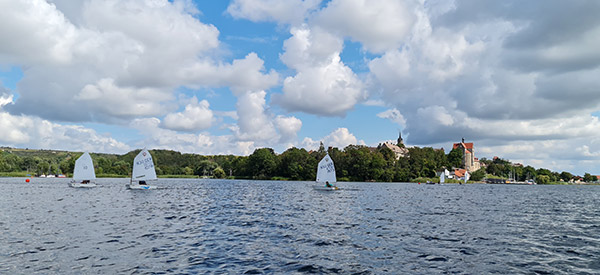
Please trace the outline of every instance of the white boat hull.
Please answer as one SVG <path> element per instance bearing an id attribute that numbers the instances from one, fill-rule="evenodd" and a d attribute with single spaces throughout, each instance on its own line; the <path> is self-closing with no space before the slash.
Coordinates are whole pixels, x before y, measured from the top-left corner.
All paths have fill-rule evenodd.
<path id="1" fill-rule="evenodd" d="M 321 191 L 336 191 L 341 190 L 340 188 L 336 186 L 328 187 L 320 185 L 313 185 L 313 189 Z"/>
<path id="2" fill-rule="evenodd" d="M 91 188 L 96 187 L 96 184 L 94 183 L 89 183 L 83 184 L 79 182 L 73 182 L 69 183 L 70 188 L 71 187 L 78 188 Z"/>
<path id="3" fill-rule="evenodd" d="M 126 186 L 128 189 L 135 190 L 142 190 L 157 189 L 157 186 L 147 185 L 128 184 L 127 184 Z"/>

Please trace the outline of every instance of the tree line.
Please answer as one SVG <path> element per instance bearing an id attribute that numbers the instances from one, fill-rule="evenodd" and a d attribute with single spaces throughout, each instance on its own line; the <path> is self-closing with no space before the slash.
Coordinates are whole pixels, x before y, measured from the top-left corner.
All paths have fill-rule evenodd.
<path id="1" fill-rule="evenodd" d="M 207 156 L 195 154 L 185 154 L 169 150 L 151 150 L 158 176 L 186 176 L 270 180 L 268 179 L 311 181 L 315 180 L 318 162 L 328 153 L 335 163 L 338 181 L 379 182 L 401 182 L 435 180 L 441 170 L 462 167 L 462 150 L 454 149 L 447 154 L 442 149 L 411 147 L 406 156 L 399 158 L 386 146 L 372 147 L 357 145 L 350 145 L 342 149 L 334 148 L 325 149 L 322 144 L 318 150 L 312 151 L 293 147 L 280 154 L 275 153 L 271 148 L 258 148 L 250 156 L 219 155 Z M 0 172 L 26 172 L 33 175 L 50 174 L 59 174 L 72 175 L 75 161 L 82 153 L 64 151 L 3 148 L 0 152 Z M 514 178 L 520 181 L 535 179 L 540 183 L 544 183 L 562 180 L 567 181 L 576 177 L 568 172 L 557 173 L 544 168 L 536 169 L 530 166 L 523 167 L 499 158 L 488 160 L 484 158 L 480 160 L 483 168 L 471 174 L 471 180 L 479 181 L 486 177 Z M 125 177 L 131 174 L 133 160 L 140 150 L 134 150 L 123 155 L 91 153 L 96 173 L 100 177 Z M 590 182 L 594 178 L 587 172 L 585 176 Z"/>

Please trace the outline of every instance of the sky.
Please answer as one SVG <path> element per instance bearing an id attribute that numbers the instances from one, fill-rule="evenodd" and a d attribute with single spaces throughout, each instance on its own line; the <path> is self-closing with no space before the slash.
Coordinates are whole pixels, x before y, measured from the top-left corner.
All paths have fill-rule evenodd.
<path id="1" fill-rule="evenodd" d="M 474 143 L 476 157 L 490 159 L 496 156 L 518 163 L 560 172 L 600 174 L 600 16 L 600 1 L 572 0 L 503 1 L 489 0 L 405 0 L 233 0 L 229 1 L 187 0 L 0 0 L 0 146 L 123 154 L 141 148 L 174 150 L 185 153 L 250 155 L 257 148 L 269 147 L 280 153 L 291 147 L 317 149 L 320 143 L 342 149 L 349 144 L 375 146 L 384 141 L 395 141 L 400 132 L 407 146 L 443 148 L 448 152 L 461 139 Z"/>

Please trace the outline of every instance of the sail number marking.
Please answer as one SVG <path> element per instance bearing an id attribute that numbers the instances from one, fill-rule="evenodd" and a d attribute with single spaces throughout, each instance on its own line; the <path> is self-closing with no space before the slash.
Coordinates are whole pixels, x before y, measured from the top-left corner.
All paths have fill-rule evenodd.
<path id="1" fill-rule="evenodd" d="M 147 170 L 153 168 L 154 166 L 153 162 L 151 158 L 147 158 L 136 162 L 136 165 L 143 165 L 145 170 Z"/>

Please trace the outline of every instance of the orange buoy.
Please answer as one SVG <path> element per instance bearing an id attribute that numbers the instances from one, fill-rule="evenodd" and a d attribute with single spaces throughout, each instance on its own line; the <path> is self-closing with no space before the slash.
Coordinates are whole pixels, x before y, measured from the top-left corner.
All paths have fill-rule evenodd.
<path id="1" fill-rule="evenodd" d="M 24 180 L 28 183 L 30 182 L 30 179 L 28 179 Z"/>

